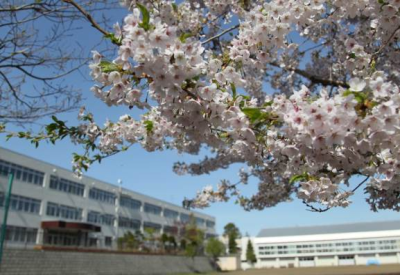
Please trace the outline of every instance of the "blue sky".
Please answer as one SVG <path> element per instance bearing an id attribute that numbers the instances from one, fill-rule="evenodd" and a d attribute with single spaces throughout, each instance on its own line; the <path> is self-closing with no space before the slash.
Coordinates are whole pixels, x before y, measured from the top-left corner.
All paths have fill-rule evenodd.
<path id="1" fill-rule="evenodd" d="M 172 164 L 177 161 L 195 161 L 200 160 L 202 156 L 194 156 L 180 155 L 173 151 L 169 151 L 149 153 L 143 150 L 138 146 L 134 146 L 128 151 L 104 160 L 101 164 L 94 164 L 86 174 L 105 181 L 116 184 L 118 179 L 123 180 L 123 187 L 179 205 L 185 197 L 192 197 L 205 185 L 218 183 L 220 179 L 229 179 L 233 182 L 238 181 L 237 172 L 241 165 L 234 165 L 228 169 L 215 172 L 210 175 L 196 176 L 178 176 L 172 172 Z M 232 202 L 214 204 L 210 207 L 200 211 L 216 217 L 218 233 L 222 233 L 224 225 L 230 222 L 234 222 L 243 234 L 256 235 L 262 228 L 271 227 L 296 226 L 330 224 L 367 221 L 378 221 L 399 219 L 399 213 L 390 211 L 371 212 L 365 201 L 364 193 L 360 190 L 353 198 L 354 203 L 346 209 L 333 209 L 324 213 L 314 213 L 307 211 L 306 207 L 297 199 L 292 202 L 281 204 L 273 208 L 258 211 L 246 212 Z M 72 152 L 81 152 L 80 148 L 73 145 L 67 140 L 60 142 L 55 145 L 42 143 L 37 150 L 30 143 L 23 140 L 12 139 L 6 143 L 4 136 L 0 136 L 0 146 L 10 149 L 65 168 L 71 169 Z M 128 113 L 134 116 L 139 115 L 136 111 L 123 108 L 108 107 L 100 101 L 92 96 L 90 89 L 93 83 L 88 78 L 88 70 L 84 69 L 82 73 L 87 79 L 77 73 L 68 77 L 66 81 L 73 83 L 75 87 L 80 88 L 85 99 L 82 103 L 88 111 L 93 112 L 98 123 L 107 119 L 116 120 L 120 115 Z M 102 38 L 88 23 L 74 33 L 74 38 L 88 50 Z M 59 115 L 60 119 L 75 124 L 77 112 Z M 249 185 L 244 187 L 243 194 L 250 194 L 256 191 L 256 182 L 251 181 Z M 121 20 L 122 11 L 115 11 L 110 14 L 112 21 Z M 51 119 L 43 119 L 41 123 L 48 123 Z M 27 83 L 27 89 L 31 83 Z"/>

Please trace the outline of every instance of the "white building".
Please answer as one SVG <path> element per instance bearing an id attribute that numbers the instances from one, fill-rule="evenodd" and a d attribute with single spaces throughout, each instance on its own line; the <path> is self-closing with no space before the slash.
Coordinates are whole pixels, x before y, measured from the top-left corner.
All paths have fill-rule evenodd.
<path id="1" fill-rule="evenodd" d="M 382 264 L 400 264 L 400 221 L 387 221 L 383 222 L 374 222 L 319 226 L 263 229 L 260 232 L 257 237 L 251 237 L 251 239 L 258 262 L 253 267 L 260 268 L 306 267 L 317 266 L 359 265 Z M 246 250 L 249 238 L 242 238 L 242 255 L 241 255 L 242 267 L 245 269 L 249 267 L 246 261 Z"/>
<path id="2" fill-rule="evenodd" d="M 179 206 L 131 191 L 90 177 L 76 178 L 71 171 L 56 166 L 0 147 L 0 226 L 4 215 L 5 195 L 7 191 L 8 176 L 11 171 L 14 175 L 14 181 L 7 225 L 7 246 L 20 246 L 31 247 L 35 245 L 92 246 L 104 248 L 110 247 L 116 247 L 117 236 L 121 237 L 128 231 L 134 232 L 138 230 L 143 231 L 147 228 L 151 228 L 158 234 L 178 235 L 193 214 L 199 228 L 205 231 L 207 237 L 216 235 L 215 226 L 215 218 L 201 213 L 189 211 Z"/>

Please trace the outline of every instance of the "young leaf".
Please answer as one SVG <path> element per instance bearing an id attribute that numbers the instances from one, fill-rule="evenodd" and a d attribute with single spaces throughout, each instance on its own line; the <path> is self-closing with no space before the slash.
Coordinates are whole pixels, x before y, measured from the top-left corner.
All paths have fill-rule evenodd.
<path id="1" fill-rule="evenodd" d="M 251 123 L 253 123 L 258 120 L 262 117 L 262 112 L 257 108 L 250 108 L 246 107 L 248 108 L 242 108 L 242 112 L 247 116 Z"/>
<path id="2" fill-rule="evenodd" d="M 146 120 L 145 122 L 144 120 L 145 127 L 147 131 L 147 133 L 151 133 L 153 129 L 154 125 L 152 121 L 148 120 Z"/>
<path id="3" fill-rule="evenodd" d="M 106 33 L 108 34 L 104 35 L 104 37 L 111 40 L 111 42 L 117 45 L 122 45 L 122 38 L 117 38 L 114 33 Z"/>
<path id="4" fill-rule="evenodd" d="M 175 13 L 178 13 L 178 5 L 176 3 L 172 3 L 172 6 Z"/>
<path id="5" fill-rule="evenodd" d="M 116 64 L 106 60 L 102 60 L 100 63 L 100 65 L 101 71 L 105 73 L 109 73 L 115 71 L 119 71 L 121 70 L 120 66 Z"/>
<path id="6" fill-rule="evenodd" d="M 308 175 L 304 173 L 305 174 L 296 175 L 290 178 L 289 183 L 292 184 L 299 181 L 304 181 L 308 179 Z"/>
<path id="7" fill-rule="evenodd" d="M 182 43 L 185 43 L 187 38 L 194 36 L 190 33 L 182 33 L 179 38 Z"/>
<path id="8" fill-rule="evenodd" d="M 232 95 L 234 100 L 235 100 L 237 96 L 237 92 L 236 87 L 234 83 L 231 83 Z"/>
<path id="9" fill-rule="evenodd" d="M 147 31 L 150 29 L 150 16 L 149 12 L 146 7 L 140 4 L 137 4 L 138 7 L 141 12 L 142 16 L 142 23 L 139 24 L 139 26 L 143 28 L 146 32 Z"/>
<path id="10" fill-rule="evenodd" d="M 344 95 L 345 97 L 351 95 L 353 95 L 355 99 L 358 103 L 363 103 L 366 99 L 367 97 L 365 93 L 359 92 L 355 92 L 348 90 L 347 90 L 343 93 L 343 97 Z"/>

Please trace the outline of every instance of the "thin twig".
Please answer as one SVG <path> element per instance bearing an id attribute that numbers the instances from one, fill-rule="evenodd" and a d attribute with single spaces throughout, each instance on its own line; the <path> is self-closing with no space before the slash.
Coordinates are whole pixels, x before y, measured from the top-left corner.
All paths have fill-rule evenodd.
<path id="1" fill-rule="evenodd" d="M 385 43 L 384 42 L 381 46 L 378 50 L 378 51 L 373 54 L 370 61 L 370 66 L 372 63 L 381 52 L 390 42 L 394 37 L 398 30 L 400 30 L 400 24 L 393 32 Z"/>
<path id="2" fill-rule="evenodd" d="M 212 41 L 229 32 L 236 29 L 241 25 L 238 24 L 234 26 L 231 26 L 233 27 L 227 29 L 220 33 L 202 42 L 202 45 L 206 44 Z"/>
<path id="3" fill-rule="evenodd" d="M 275 67 L 283 69 L 283 70 L 292 71 L 299 75 L 304 77 L 310 80 L 312 83 L 319 84 L 326 86 L 330 86 L 341 87 L 349 88 L 349 86 L 346 82 L 332 80 L 320 78 L 314 75 L 312 75 L 303 70 L 297 68 L 293 68 L 289 67 L 283 68 L 278 64 L 275 62 L 268 63 Z"/>
<path id="4" fill-rule="evenodd" d="M 325 212 L 331 209 L 333 207 L 329 206 L 325 208 L 318 208 L 310 204 L 303 200 L 303 204 L 310 208 L 309 211 L 314 212 L 318 212 L 320 213 Z M 371 176 L 367 176 L 364 180 L 359 183 L 355 188 L 353 188 L 351 192 L 353 193 L 367 181 L 370 177 Z"/>
<path id="5" fill-rule="evenodd" d="M 364 180 L 357 185 L 351 192 L 353 193 L 361 186 L 371 177 L 369 176 L 367 176 Z"/>
<path id="6" fill-rule="evenodd" d="M 98 30 L 103 34 L 106 36 L 109 35 L 109 32 L 105 31 L 92 17 L 89 13 L 73 0 L 61 0 L 64 2 L 72 5 L 82 14 L 83 14 L 92 25 L 92 26 Z"/>

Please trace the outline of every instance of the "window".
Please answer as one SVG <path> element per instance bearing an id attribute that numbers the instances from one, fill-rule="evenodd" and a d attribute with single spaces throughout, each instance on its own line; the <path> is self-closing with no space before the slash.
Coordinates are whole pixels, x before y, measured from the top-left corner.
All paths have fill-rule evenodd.
<path id="1" fill-rule="evenodd" d="M 314 257 L 301 257 L 300 256 L 299 261 L 314 261 Z"/>
<path id="2" fill-rule="evenodd" d="M 110 192 L 95 188 L 91 188 L 89 192 L 89 198 L 103 202 L 105 202 L 111 204 L 115 204 L 116 195 L 114 193 Z"/>
<path id="3" fill-rule="evenodd" d="M 39 214 L 40 210 L 41 201 L 36 199 L 26 197 L 17 195 L 11 195 L 10 204 L 10 209 L 12 210 L 30 213 Z M 5 194 L 1 192 L 0 193 L 0 207 L 4 207 L 5 203 Z"/>
<path id="4" fill-rule="evenodd" d="M 7 226 L 6 237 L 6 241 L 13 242 L 26 243 L 30 243 L 34 244 L 36 241 L 37 233 L 37 229 L 35 228 L 29 228 L 13 226 Z"/>
<path id="5" fill-rule="evenodd" d="M 131 208 L 129 209 L 140 211 L 141 205 L 142 205 L 141 201 L 137 200 L 127 196 L 122 195 L 120 198 L 120 205 L 124 207 Z"/>
<path id="6" fill-rule="evenodd" d="M 354 256 L 352 255 L 339 255 L 338 257 L 340 260 L 345 259 L 354 259 Z"/>
<path id="7" fill-rule="evenodd" d="M 147 203 L 145 203 L 144 208 L 144 212 L 149 213 L 156 215 L 161 215 L 161 210 L 163 209 L 159 206 L 154 205 Z"/>
<path id="8" fill-rule="evenodd" d="M 276 261 L 276 258 L 261 258 L 260 260 L 264 262 L 269 262 Z M 243 261 L 246 262 L 248 261 Z"/>
<path id="9" fill-rule="evenodd" d="M 144 222 L 144 229 L 151 229 L 155 231 L 153 232 L 159 233 L 161 230 L 161 225 L 159 224 L 154 223 L 150 222 Z"/>
<path id="10" fill-rule="evenodd" d="M 50 178 L 50 189 L 58 190 L 59 191 L 76 195 L 81 196 L 83 197 L 85 186 L 82 184 L 58 177 L 52 175 Z"/>
<path id="11" fill-rule="evenodd" d="M 106 236 L 105 239 L 105 246 L 110 247 L 112 246 L 112 237 L 108 236 Z"/>
<path id="12" fill-rule="evenodd" d="M 104 214 L 94 211 L 89 211 L 88 214 L 87 221 L 89 222 L 106 225 L 113 225 L 114 223 L 115 218 L 114 215 L 108 214 Z"/>
<path id="13" fill-rule="evenodd" d="M 175 235 L 178 233 L 178 228 L 174 226 L 164 226 L 164 233 L 168 234 Z"/>
<path id="14" fill-rule="evenodd" d="M 62 218 L 74 220 L 81 220 L 82 218 L 82 209 L 54 203 L 48 201 L 47 205 L 47 209 L 46 214 L 49 216 L 59 217 Z"/>
<path id="15" fill-rule="evenodd" d="M 180 216 L 180 221 L 184 223 L 185 223 L 189 222 L 190 218 L 191 217 L 187 214 L 181 213 Z"/>
<path id="16" fill-rule="evenodd" d="M 164 209 L 164 217 L 176 220 L 178 218 L 179 214 L 177 211 L 172 210 L 168 209 Z"/>
<path id="17" fill-rule="evenodd" d="M 197 217 L 196 218 L 196 222 L 197 226 L 204 226 L 205 220 L 201 218 Z"/>
<path id="18" fill-rule="evenodd" d="M 9 173 L 13 173 L 15 178 L 16 179 L 25 182 L 37 185 L 42 186 L 43 184 L 44 173 L 39 171 L 22 166 L 15 164 L 2 160 L 0 160 L 0 176 L 4 177 L 8 177 Z"/>
<path id="19" fill-rule="evenodd" d="M 214 228 L 215 227 L 215 223 L 216 222 L 212 221 L 207 220 L 206 222 L 206 226 L 209 228 Z"/>
<path id="20" fill-rule="evenodd" d="M 140 226 L 141 224 L 140 220 L 132 219 L 121 216 L 118 219 L 118 223 L 120 227 L 133 229 L 136 230 L 140 230 Z"/>

